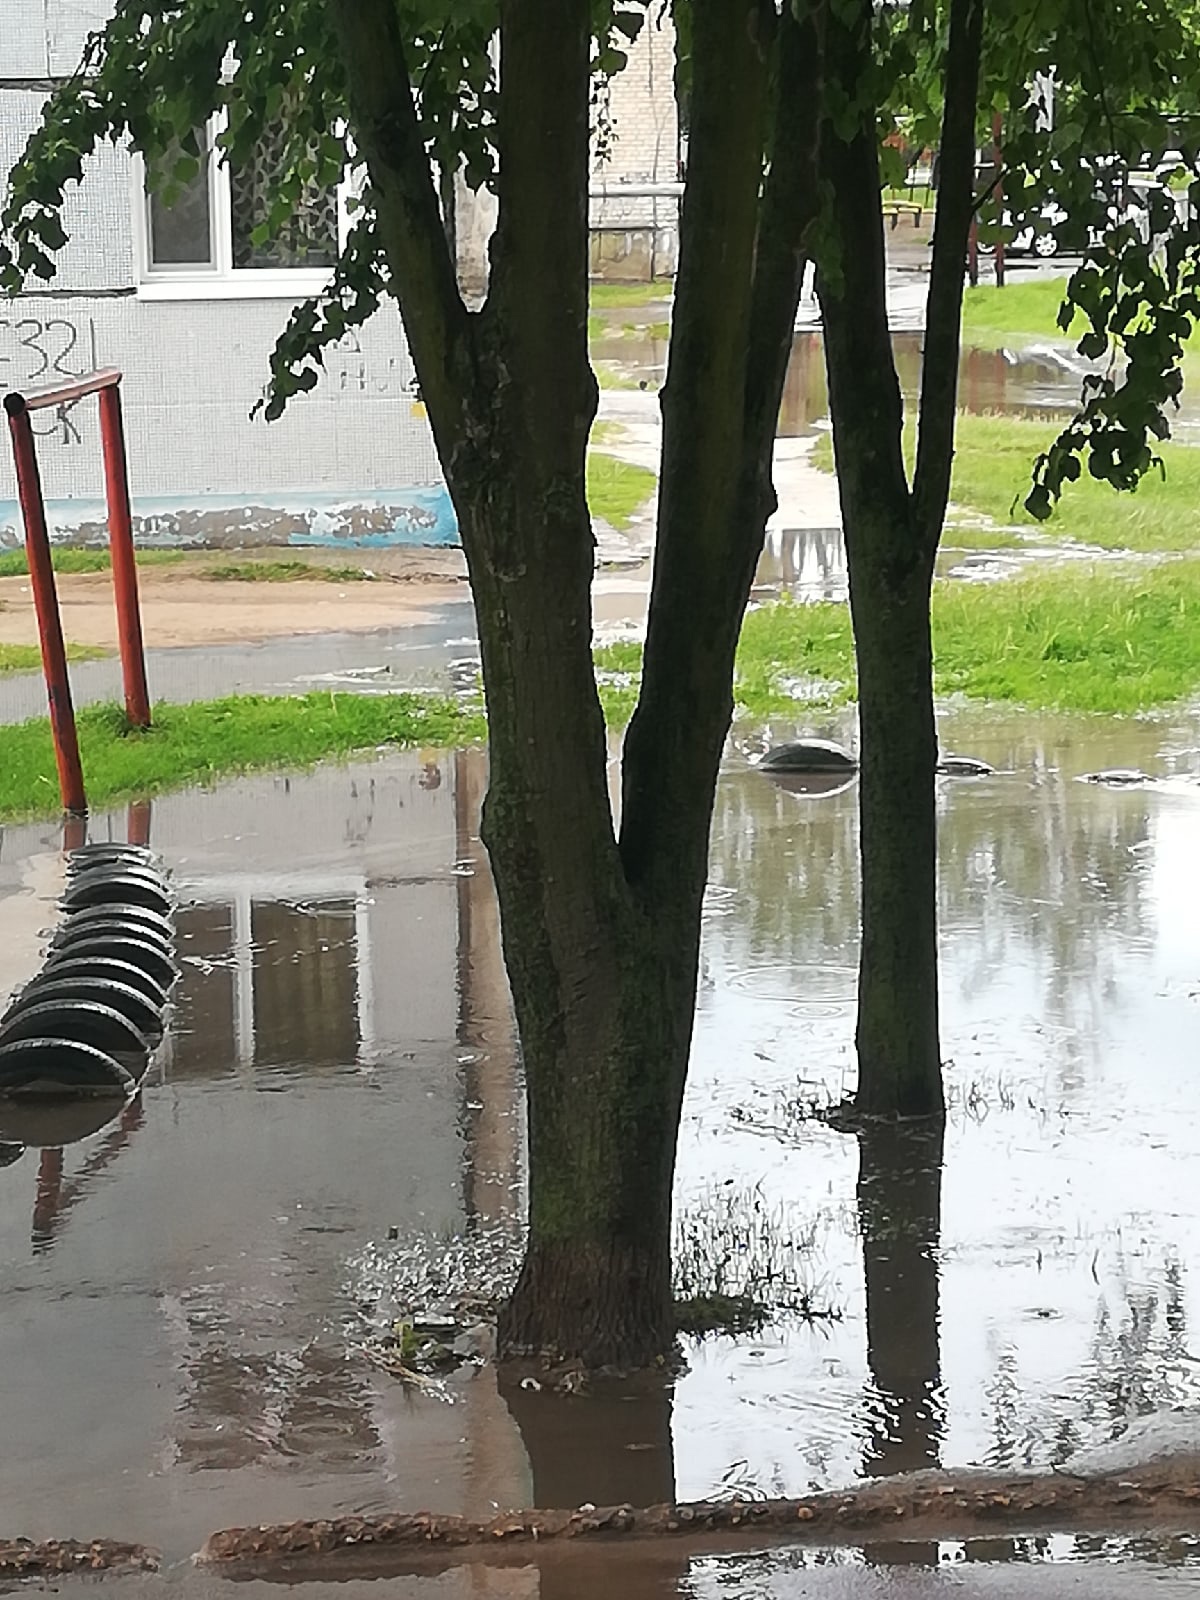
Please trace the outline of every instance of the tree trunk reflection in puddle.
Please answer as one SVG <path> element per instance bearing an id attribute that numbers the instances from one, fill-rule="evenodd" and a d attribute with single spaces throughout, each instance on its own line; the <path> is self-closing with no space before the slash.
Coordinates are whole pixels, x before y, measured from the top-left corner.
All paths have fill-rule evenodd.
<path id="1" fill-rule="evenodd" d="M 671 1421 L 673 1387 L 667 1382 L 642 1379 L 631 1383 L 597 1379 L 586 1393 L 569 1397 L 545 1388 L 524 1387 L 516 1375 L 501 1375 L 500 1392 L 520 1432 L 528 1458 L 531 1482 L 527 1504 L 543 1508 L 574 1508 L 584 1504 L 643 1506 L 674 1502 L 676 1491 Z M 615 1575 L 596 1559 L 596 1585 L 594 1591 L 579 1566 L 593 1563 L 590 1555 L 578 1559 L 544 1563 L 539 1574 L 538 1600 L 581 1600 L 584 1595 L 613 1593 Z M 688 1556 L 657 1549 L 651 1571 L 640 1575 L 632 1563 L 620 1569 L 619 1587 L 624 1600 L 674 1595 L 691 1564 Z"/>
<path id="2" fill-rule="evenodd" d="M 864 1476 L 881 1476 L 939 1465 L 944 1428 L 939 1333 L 939 1261 L 944 1130 L 941 1125 L 871 1123 L 859 1132 L 858 1218 L 863 1251 L 868 1365 L 877 1396 L 862 1468 Z M 874 1546 L 868 1558 L 880 1564 L 937 1564 L 937 1543 L 900 1543 Z"/>

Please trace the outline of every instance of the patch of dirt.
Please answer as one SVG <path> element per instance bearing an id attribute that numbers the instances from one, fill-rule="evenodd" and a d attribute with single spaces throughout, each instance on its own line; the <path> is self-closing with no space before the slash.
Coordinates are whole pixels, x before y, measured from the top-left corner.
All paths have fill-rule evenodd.
<path id="1" fill-rule="evenodd" d="M 176 565 L 143 567 L 138 574 L 145 644 L 152 649 L 235 643 L 296 634 L 369 631 L 429 621 L 438 606 L 465 596 L 465 564 L 460 550 L 404 549 L 380 551 L 295 551 L 236 552 L 239 560 L 303 559 L 314 565 L 359 566 L 379 575 L 378 581 L 340 583 L 329 581 L 244 582 L 206 579 L 203 570 L 230 558 L 230 552 L 198 552 Z M 57 587 L 65 637 L 70 643 L 112 649 L 118 645 L 110 573 L 58 574 Z M 36 620 L 28 577 L 0 579 L 0 644 L 37 644 Z"/>

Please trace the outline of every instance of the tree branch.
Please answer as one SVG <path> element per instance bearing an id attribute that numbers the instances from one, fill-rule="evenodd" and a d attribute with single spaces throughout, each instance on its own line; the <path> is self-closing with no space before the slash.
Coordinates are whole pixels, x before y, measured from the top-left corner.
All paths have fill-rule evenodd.
<path id="1" fill-rule="evenodd" d="M 397 9 L 392 0 L 325 0 L 339 44 L 356 140 L 370 172 L 379 235 L 388 261 L 412 356 L 442 460 L 448 464 L 464 438 L 464 361 L 469 358 L 471 321 L 457 286 L 455 266 L 448 247 L 429 160 L 419 128 Z"/>
<path id="2" fill-rule="evenodd" d="M 559 448 L 564 429 L 584 429 L 577 442 L 581 465 L 597 395 L 587 355 L 589 140 L 587 113 L 590 76 L 591 26 L 588 0 L 501 0 L 501 89 L 497 132 L 499 220 L 492 248 L 491 286 L 483 316 L 500 325 L 509 374 L 519 391 L 525 426 L 536 451 L 540 438 L 552 453 Z M 562 388 L 537 379 L 548 371 L 568 380 L 570 405 L 564 405 Z"/>
<path id="3" fill-rule="evenodd" d="M 823 176 L 830 188 L 831 203 L 818 280 L 840 498 L 848 543 L 874 539 L 876 527 L 887 540 L 886 563 L 900 572 L 913 561 L 910 496 L 902 446 L 903 407 L 888 322 L 885 237 L 882 212 L 876 103 L 871 89 L 873 0 L 832 5 L 826 33 L 826 120 L 823 127 L 820 155 Z M 835 119 L 831 107 L 842 108 Z"/>
<path id="4" fill-rule="evenodd" d="M 741 617 L 753 549 L 748 523 L 757 510 L 744 502 L 747 363 L 772 54 L 778 43 L 774 0 L 708 0 L 694 9 L 689 167 L 681 214 L 679 263 L 667 378 L 662 394 L 663 440 L 655 562 L 639 701 L 624 746 L 621 851 L 629 881 L 652 902 L 656 885 L 686 883 L 702 893 L 707 861 L 708 806 L 732 709 L 732 668 Z"/>
<path id="5" fill-rule="evenodd" d="M 807 260 L 806 235 L 820 213 L 819 140 L 826 0 L 808 0 L 802 22 L 788 4 L 781 13 L 774 115 L 770 145 L 770 164 L 763 190 L 750 323 L 745 412 L 745 434 L 760 449 L 765 440 L 769 469 L 775 429 L 792 342 L 791 338 Z"/>
<path id="6" fill-rule="evenodd" d="M 952 0 L 945 77 L 946 91 L 940 148 L 940 176 L 928 295 L 913 500 L 919 535 L 937 546 L 948 500 L 953 449 L 965 260 L 973 207 L 976 120 L 983 17 L 986 0 Z"/>

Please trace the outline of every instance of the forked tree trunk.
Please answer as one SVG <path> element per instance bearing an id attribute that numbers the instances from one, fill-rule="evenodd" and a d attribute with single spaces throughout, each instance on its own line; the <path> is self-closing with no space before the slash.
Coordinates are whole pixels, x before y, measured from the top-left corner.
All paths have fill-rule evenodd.
<path id="1" fill-rule="evenodd" d="M 771 447 L 803 266 L 802 233 L 815 208 L 817 34 L 767 0 L 712 0 L 697 16 L 694 47 L 692 160 L 683 218 L 675 329 L 664 412 L 664 458 L 655 575 L 640 708 L 627 742 L 620 841 L 610 809 L 606 737 L 591 659 L 592 540 L 583 467 L 597 391 L 587 361 L 589 0 L 502 0 L 499 213 L 487 303 L 471 316 L 457 294 L 419 134 L 392 0 L 330 0 L 342 43 L 356 135 L 369 163 L 378 218 L 467 555 L 479 630 L 489 724 L 490 784 L 482 825 L 499 896 L 504 947 L 526 1071 L 530 1161 L 529 1242 L 517 1287 L 499 1322 L 501 1354 L 545 1353 L 594 1365 L 649 1366 L 674 1347 L 669 1230 L 675 1149 L 691 1037 L 711 803 L 731 712 L 732 656 L 771 497 Z M 765 197 L 760 194 L 765 143 L 774 152 Z M 775 58 L 782 77 L 767 138 Z"/>
<path id="2" fill-rule="evenodd" d="M 885 262 L 875 108 L 870 100 L 872 0 L 853 0 L 830 25 L 826 63 L 840 103 L 858 107 L 858 128 L 826 127 L 823 164 L 832 192 L 830 249 L 819 276 L 834 440 L 847 554 L 857 664 L 862 768 L 859 793 L 862 878 L 862 941 L 856 1042 L 859 1074 L 854 1109 L 864 1117 L 944 1117 L 938 1007 L 935 773 L 938 756 L 934 714 L 930 606 L 934 562 L 949 495 L 965 249 L 972 210 L 974 127 L 984 0 L 951 0 L 939 193 L 928 303 L 916 467 L 911 490 L 902 445 L 903 412 L 887 319 Z"/>
<path id="3" fill-rule="evenodd" d="M 862 926 L 856 1042 L 859 1068 L 856 1109 L 863 1115 L 935 1116 L 943 1111 L 937 1002 L 935 762 L 929 609 L 933 548 L 916 523 L 903 461 L 901 400 L 888 331 L 877 157 L 873 127 L 848 144 L 827 139 L 826 163 L 839 197 L 853 196 L 836 225 L 841 255 L 840 272 L 825 271 L 820 290 L 858 672 L 861 772 L 859 784 Z"/>

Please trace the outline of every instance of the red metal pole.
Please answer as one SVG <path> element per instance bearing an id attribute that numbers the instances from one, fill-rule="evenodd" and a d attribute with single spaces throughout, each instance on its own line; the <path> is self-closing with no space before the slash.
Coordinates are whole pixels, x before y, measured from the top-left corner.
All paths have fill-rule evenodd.
<path id="1" fill-rule="evenodd" d="M 64 819 L 63 832 L 63 852 L 67 854 L 83 846 L 87 841 L 87 833 L 88 829 L 86 816 L 70 814 Z"/>
<path id="2" fill-rule="evenodd" d="M 119 389 L 115 384 L 100 389 L 98 394 L 112 565 L 126 710 L 131 725 L 148 728 L 151 720 L 142 634 L 124 438 Z"/>
<path id="3" fill-rule="evenodd" d="M 130 801 L 127 810 L 127 842 L 148 847 L 150 842 L 152 807 L 152 800 Z"/>
<path id="4" fill-rule="evenodd" d="M 68 813 L 86 813 L 87 807 L 47 526 L 34 439 L 23 396 L 13 393 L 4 398 L 11 432 L 20 503 L 26 534 L 26 546 L 48 694 L 49 711 L 63 807 Z"/>

